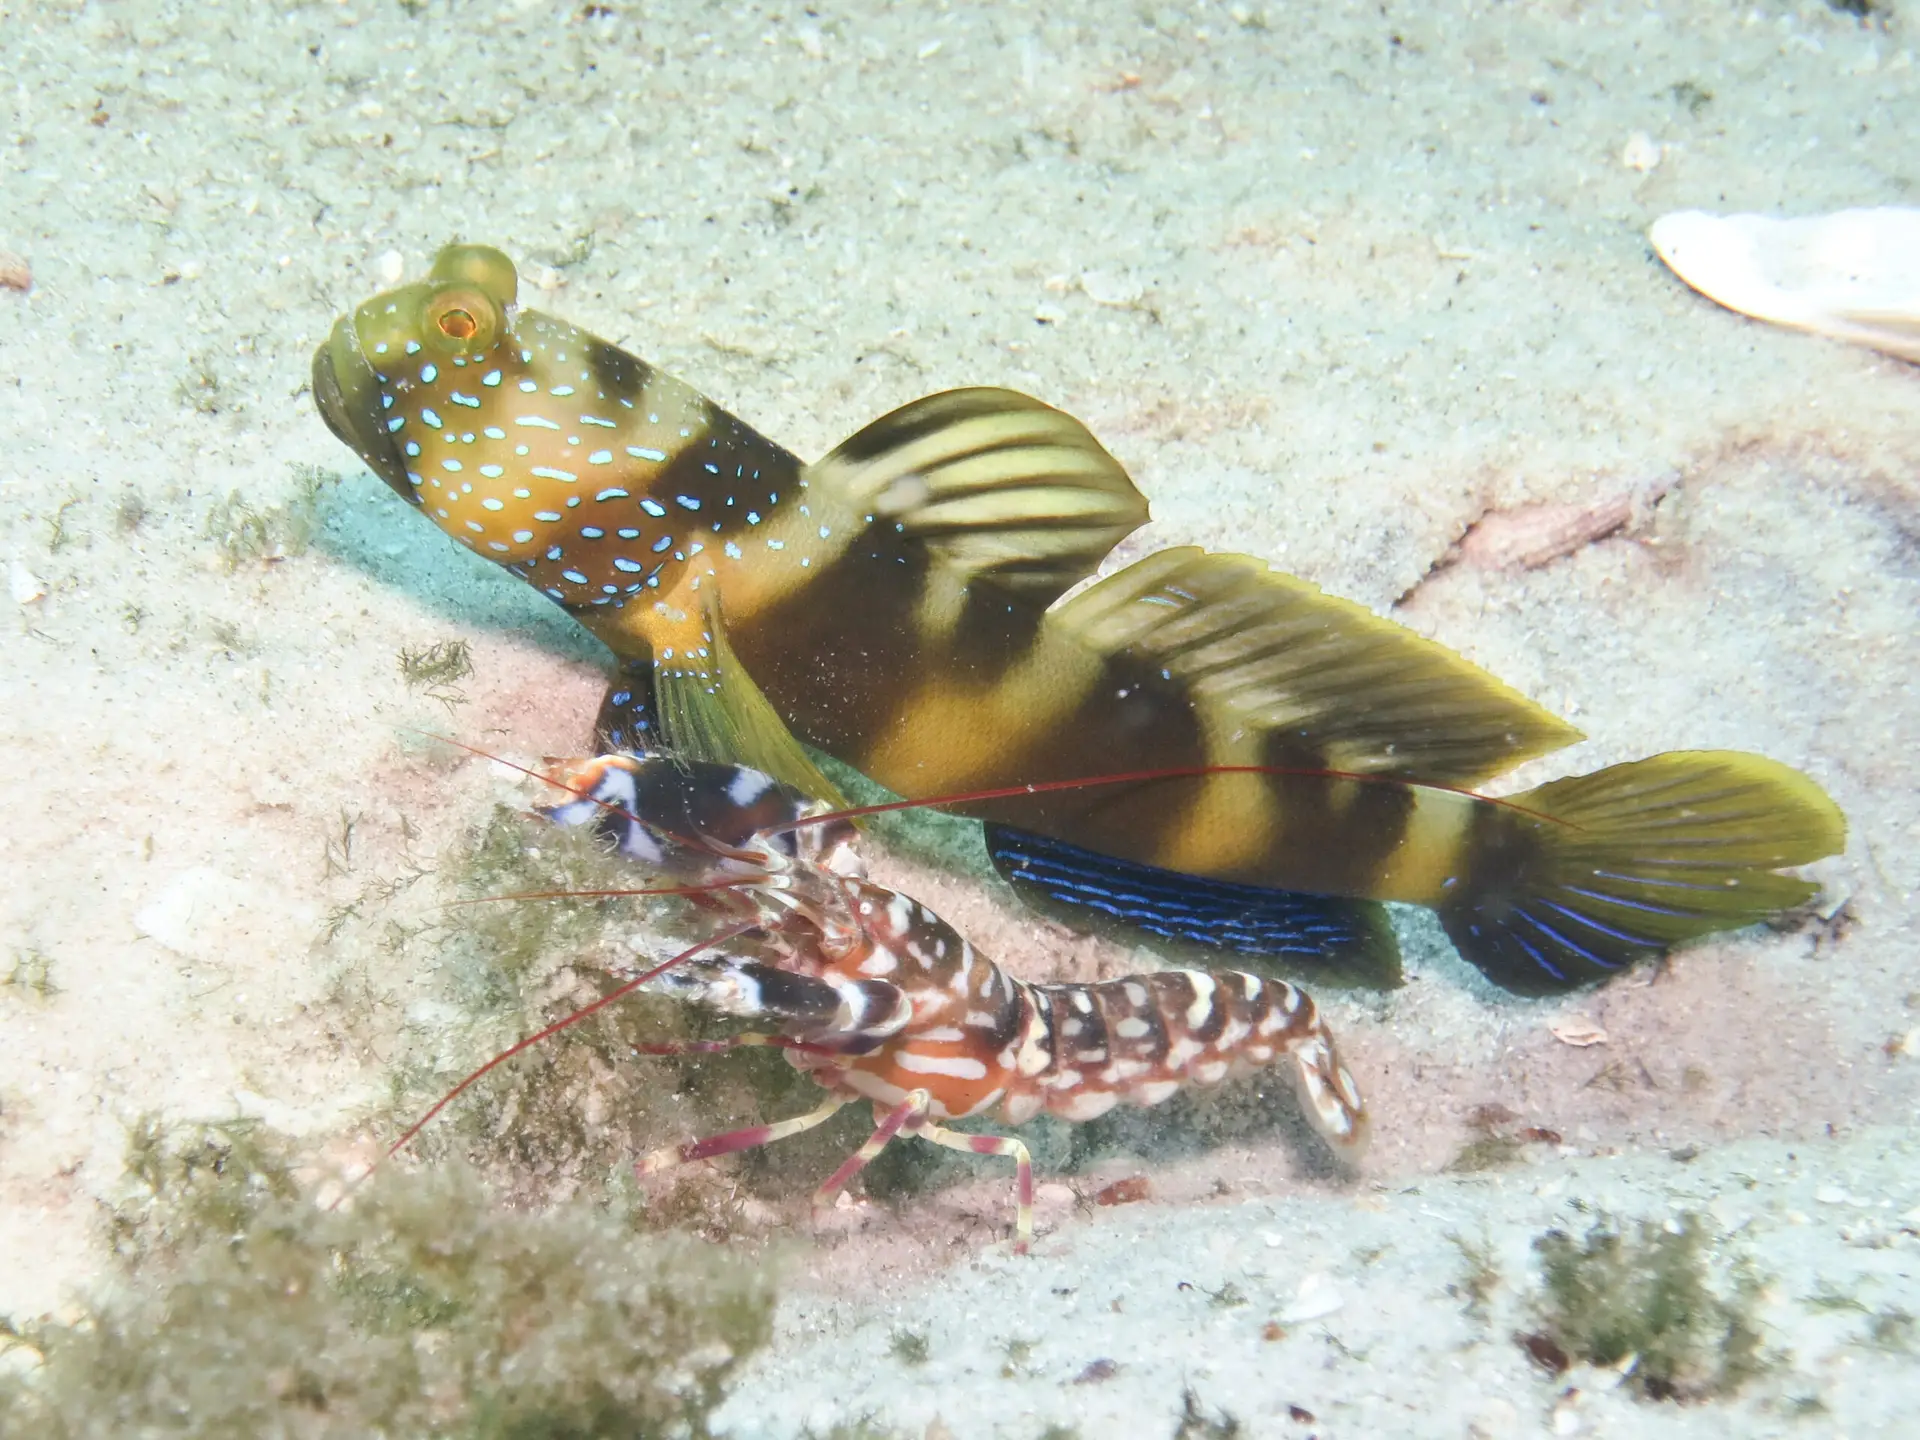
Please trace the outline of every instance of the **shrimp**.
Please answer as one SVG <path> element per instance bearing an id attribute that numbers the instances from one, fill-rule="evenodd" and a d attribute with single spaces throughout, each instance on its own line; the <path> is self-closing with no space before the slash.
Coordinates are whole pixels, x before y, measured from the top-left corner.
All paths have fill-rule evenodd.
<path id="1" fill-rule="evenodd" d="M 1045 1111 L 1071 1121 L 1089 1121 L 1121 1103 L 1156 1106 L 1189 1084 L 1212 1085 L 1253 1068 L 1280 1065 L 1288 1072 L 1307 1120 L 1341 1160 L 1358 1162 L 1370 1124 L 1357 1086 L 1311 996 L 1289 983 L 1237 971 L 1165 970 L 1089 984 L 1032 984 L 1009 975 L 924 904 L 869 880 L 851 846 L 853 817 L 889 806 L 835 811 L 751 768 L 653 755 L 611 754 L 569 764 L 548 779 L 573 797 L 539 812 L 561 826 L 591 826 L 611 849 L 677 882 L 654 893 L 686 894 L 727 922 L 719 932 L 504 1053 L 465 1079 L 396 1143 L 397 1151 L 467 1085 L 505 1059 L 643 985 L 747 1024 L 746 1034 L 657 1050 L 663 1054 L 775 1045 L 827 1095 L 812 1112 L 654 1151 L 635 1165 L 643 1179 L 686 1164 L 763 1145 L 819 1126 L 850 1102 L 869 1102 L 876 1126 L 867 1142 L 818 1187 L 812 1202 L 823 1207 L 895 1138 L 914 1137 L 958 1151 L 1012 1159 L 1016 1178 L 1015 1253 L 1026 1253 L 1033 1235 L 1031 1157 L 1017 1138 L 957 1131 L 942 1123 L 993 1113 L 1014 1127 Z"/>

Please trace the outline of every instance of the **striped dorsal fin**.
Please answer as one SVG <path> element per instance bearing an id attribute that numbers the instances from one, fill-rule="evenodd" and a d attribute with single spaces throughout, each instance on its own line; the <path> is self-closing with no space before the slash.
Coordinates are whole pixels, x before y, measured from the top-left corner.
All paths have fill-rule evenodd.
<path id="1" fill-rule="evenodd" d="M 873 525 L 920 543 L 941 563 L 960 570 L 967 579 L 989 581 L 1043 607 L 1092 572 L 1116 543 L 1147 520 L 1147 503 L 1126 472 L 1079 421 L 1026 395 L 1000 388 L 968 388 L 930 395 L 893 411 L 865 427 L 807 470 L 808 488 L 831 495 Z"/>
<path id="2" fill-rule="evenodd" d="M 1252 558 L 1184 547 L 1157 552 L 1087 589 L 1049 617 L 1095 650 L 1161 670 L 1219 724 L 1238 723 L 1253 734 L 1284 740 L 1304 758 L 1332 769 L 1441 784 L 1474 785 L 1581 738 L 1580 732 L 1446 648 Z"/>

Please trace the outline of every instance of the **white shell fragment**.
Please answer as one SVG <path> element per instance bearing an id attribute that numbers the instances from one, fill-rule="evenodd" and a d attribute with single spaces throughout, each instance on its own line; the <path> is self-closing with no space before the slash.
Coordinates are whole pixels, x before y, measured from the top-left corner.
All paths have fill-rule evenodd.
<path id="1" fill-rule="evenodd" d="M 1785 219 L 1753 214 L 1717 216 L 1695 210 L 1668 214 L 1654 223 L 1649 235 L 1660 258 L 1690 286 L 1723 306 L 1774 324 L 1811 331 L 1920 362 L 1920 208 L 1851 209 L 1819 217 Z"/>
<path id="2" fill-rule="evenodd" d="M 1588 1017 L 1574 1014 L 1549 1023 L 1548 1029 L 1553 1036 L 1564 1044 L 1577 1048 L 1584 1048 L 1607 1044 L 1610 1037 L 1603 1027 Z"/>
<path id="3" fill-rule="evenodd" d="M 1144 287 L 1137 277 L 1112 271 L 1090 270 L 1080 276 L 1080 285 L 1085 294 L 1097 305 L 1124 309 L 1134 307 L 1144 295 Z"/>
<path id="4" fill-rule="evenodd" d="M 1299 1284 L 1295 1299 L 1277 1317 L 1282 1324 L 1302 1324 L 1332 1315 L 1344 1307 L 1344 1298 L 1330 1277 L 1325 1273 L 1315 1271 L 1306 1275 Z"/>
<path id="5" fill-rule="evenodd" d="M 47 593 L 45 583 L 23 564 L 15 560 L 10 568 L 10 592 L 16 604 L 26 606 L 44 597 Z"/>

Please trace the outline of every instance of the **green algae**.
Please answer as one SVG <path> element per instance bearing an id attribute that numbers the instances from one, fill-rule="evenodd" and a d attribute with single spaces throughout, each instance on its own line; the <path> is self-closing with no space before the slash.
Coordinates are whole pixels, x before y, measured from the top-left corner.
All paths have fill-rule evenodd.
<path id="1" fill-rule="evenodd" d="M 634 1207 L 648 1226 L 691 1229 L 711 1240 L 753 1236 L 764 1221 L 748 1222 L 748 1200 L 800 1200 L 861 1142 L 859 1116 L 716 1165 L 694 1165 L 639 1189 L 631 1178 L 631 1163 L 654 1148 L 812 1109 L 820 1091 L 772 1049 L 679 1057 L 650 1056 L 648 1048 L 721 1038 L 740 1027 L 660 996 L 635 992 L 544 1040 L 481 1078 L 410 1144 L 409 1153 L 429 1164 L 460 1156 L 521 1203 L 539 1205 L 580 1192 Z M 398 1135 L 463 1078 L 506 1048 L 605 997 L 635 974 L 712 933 L 715 922 L 680 899 L 579 893 L 644 887 L 655 879 L 605 851 L 589 831 L 552 826 L 510 806 L 496 805 L 435 860 L 429 889 L 442 903 L 424 923 L 404 932 L 393 955 L 429 966 L 435 1014 L 410 1030 L 406 1053 L 390 1070 L 385 1132 Z M 370 895 L 351 923 L 377 926 L 383 917 L 378 895 Z"/>
<path id="2" fill-rule="evenodd" d="M 1630 1380 L 1649 1399 L 1699 1399 L 1731 1393 L 1764 1367 L 1758 1311 L 1761 1283 L 1745 1260 L 1723 1260 L 1715 1276 L 1716 1241 L 1701 1217 L 1688 1213 L 1668 1222 L 1621 1225 L 1601 1216 L 1580 1241 L 1557 1229 L 1535 1239 L 1544 1284 L 1540 1308 L 1545 1337 L 1570 1357 L 1607 1368 L 1631 1365 Z"/>
<path id="3" fill-rule="evenodd" d="M 49 956 L 35 948 L 27 947 L 14 950 L 10 969 L 0 977 L 0 989 L 30 992 L 42 1001 L 61 993 L 62 988 L 53 979 L 54 962 Z"/>
<path id="4" fill-rule="evenodd" d="M 134 1196 L 112 1212 L 116 1277 L 77 1319 L 0 1326 L 0 1343 L 32 1352 L 38 1364 L 0 1377 L 0 1433 L 43 1437 L 192 1435 L 207 1440 L 266 1436 L 575 1437 L 629 1435 L 702 1437 L 732 1370 L 768 1336 L 772 1291 L 761 1271 L 688 1239 L 642 1235 L 618 1211 L 578 1202 L 531 1215 L 504 1207 L 468 1168 L 448 1164 L 422 1174 L 382 1170 L 334 1210 L 317 1203 L 301 1184 L 288 1142 L 255 1125 L 166 1128 L 147 1121 L 131 1136 L 128 1158 Z"/>
<path id="5" fill-rule="evenodd" d="M 1483 1234 L 1478 1240 L 1468 1239 L 1457 1232 L 1449 1231 L 1444 1238 L 1458 1251 L 1463 1263 L 1463 1272 L 1460 1280 L 1447 1286 L 1448 1293 L 1464 1300 L 1463 1311 L 1471 1319 L 1482 1322 L 1486 1319 L 1492 1294 L 1500 1287 L 1501 1278 L 1491 1240 Z"/>
<path id="6" fill-rule="evenodd" d="M 307 552 L 321 529 L 323 503 L 342 477 L 312 466 L 295 465 L 290 493 L 280 503 L 258 507 L 237 489 L 210 507 L 203 531 L 213 543 L 229 574 L 252 562 L 270 562 L 296 557 Z"/>
<path id="7" fill-rule="evenodd" d="M 451 714 L 457 706 L 466 703 L 467 696 L 457 686 L 474 674 L 470 645 L 464 640 L 456 639 L 436 642 L 417 648 L 403 646 L 397 653 L 397 665 L 404 684 L 410 691 L 421 692 L 445 705 Z"/>
<path id="8" fill-rule="evenodd" d="M 1195 1389 L 1189 1387 L 1182 1391 L 1180 1412 L 1173 1433 L 1173 1440 L 1233 1440 L 1244 1433 L 1239 1419 L 1223 1409 L 1209 1413 L 1204 1402 Z"/>

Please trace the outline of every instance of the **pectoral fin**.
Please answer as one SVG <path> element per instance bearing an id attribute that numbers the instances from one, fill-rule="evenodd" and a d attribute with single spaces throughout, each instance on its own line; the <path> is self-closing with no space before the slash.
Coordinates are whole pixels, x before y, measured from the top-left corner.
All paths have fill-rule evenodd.
<path id="1" fill-rule="evenodd" d="M 1030 397 L 1002 388 L 970 388 L 939 393 L 903 406 L 862 429 L 806 472 L 809 488 L 833 495 L 872 524 L 924 545 L 939 562 L 957 568 L 967 579 L 991 582 L 1044 607 L 1094 570 L 1113 546 L 1147 519 L 1147 504 L 1124 470 L 1079 421 Z"/>
<path id="2" fill-rule="evenodd" d="M 1243 729 L 1250 738 L 1267 737 L 1333 770 L 1470 786 L 1581 738 L 1579 731 L 1440 645 L 1250 557 L 1207 553 L 1188 547 L 1157 552 L 1086 590 L 1048 618 L 1103 654 L 1128 656 L 1183 686 L 1217 731 Z"/>
<path id="3" fill-rule="evenodd" d="M 654 625 L 653 701 L 663 748 L 683 758 L 737 763 L 759 770 L 815 799 L 843 806 L 845 799 L 795 738 L 731 649 L 718 600 L 709 590 L 697 614 L 691 612 L 678 626 Z"/>

